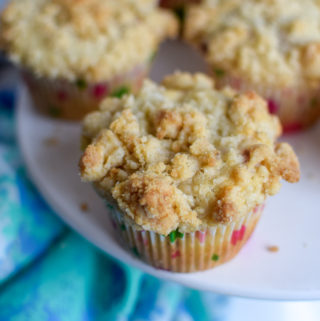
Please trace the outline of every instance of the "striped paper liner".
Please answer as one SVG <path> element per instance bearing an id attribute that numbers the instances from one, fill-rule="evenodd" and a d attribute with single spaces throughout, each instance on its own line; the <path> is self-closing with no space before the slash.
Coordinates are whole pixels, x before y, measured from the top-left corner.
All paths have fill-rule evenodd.
<path id="1" fill-rule="evenodd" d="M 73 82 L 67 80 L 55 79 L 50 79 L 42 77 L 38 77 L 31 72 L 26 70 L 22 70 L 23 77 L 33 100 L 34 104 L 38 111 L 51 117 L 70 120 L 81 120 L 87 113 L 98 109 L 100 102 L 109 95 L 119 97 L 126 93 L 135 93 L 141 88 L 143 81 L 148 74 L 150 63 L 146 63 L 135 67 L 131 71 L 114 77 L 108 81 L 96 83 L 87 83 L 83 78 Z"/>
<path id="2" fill-rule="evenodd" d="M 142 230 L 137 229 L 134 225 L 125 220 L 122 214 L 108 203 L 108 208 L 111 209 L 113 225 L 119 235 L 128 249 L 135 255 L 149 264 L 157 268 L 169 271 L 178 272 L 192 272 L 210 269 L 216 266 L 226 262 L 233 258 L 240 250 L 249 238 L 253 231 L 262 213 L 264 206 L 257 206 L 254 211 L 246 216 L 227 224 L 219 224 L 204 231 L 198 231 L 191 233 L 181 233 L 177 230 L 166 236 L 150 231 Z"/>

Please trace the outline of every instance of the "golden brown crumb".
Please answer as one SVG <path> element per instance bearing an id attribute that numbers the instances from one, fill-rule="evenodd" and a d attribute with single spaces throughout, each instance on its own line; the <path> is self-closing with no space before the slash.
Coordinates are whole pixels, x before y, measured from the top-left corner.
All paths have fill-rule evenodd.
<path id="1" fill-rule="evenodd" d="M 88 204 L 84 202 L 80 204 L 80 207 L 81 211 L 86 212 L 88 211 Z"/>
<path id="2" fill-rule="evenodd" d="M 56 146 L 59 142 L 59 140 L 55 137 L 51 137 L 44 139 L 43 143 L 47 146 Z"/>
<path id="3" fill-rule="evenodd" d="M 269 252 L 275 253 L 279 251 L 279 247 L 277 246 L 268 246 L 267 249 Z"/>
<path id="4" fill-rule="evenodd" d="M 183 231 L 192 231 L 203 227 L 232 221 L 236 217 L 245 215 L 264 202 L 267 196 L 277 193 L 280 187 L 280 180 L 285 179 L 290 182 L 296 182 L 299 178 L 299 164 L 293 151 L 287 143 L 274 143 L 281 132 L 279 121 L 276 117 L 269 114 L 265 101 L 254 93 L 250 92 L 239 95 L 234 92 L 215 90 L 209 78 L 200 74 L 176 73 L 166 78 L 161 87 L 150 81 L 145 82 L 140 93 L 135 96 L 127 96 L 119 100 L 109 98 L 104 101 L 99 111 L 89 114 L 84 120 L 83 135 L 88 144 L 80 161 L 81 176 L 84 180 L 93 182 L 102 195 L 113 197 L 127 217 L 143 228 L 165 234 L 177 228 Z"/>
<path id="5" fill-rule="evenodd" d="M 156 134 L 157 138 L 161 139 L 166 138 L 176 138 L 182 126 L 182 121 L 183 123 L 182 116 L 177 112 L 173 111 L 169 111 L 161 110 L 163 111 L 159 111 L 158 115 L 156 117 Z"/>
<path id="6" fill-rule="evenodd" d="M 132 174 L 127 181 L 116 185 L 113 191 L 113 197 L 118 200 L 120 207 L 127 208 L 126 212 L 135 222 L 143 227 L 157 232 L 161 234 L 168 234 L 181 225 L 192 225 L 200 223 L 196 213 L 192 211 L 188 202 L 183 194 L 173 183 L 168 177 L 164 177 L 147 173 L 143 174 Z"/>
<path id="7" fill-rule="evenodd" d="M 292 148 L 289 144 L 285 143 L 281 143 L 276 145 L 275 151 L 278 157 L 278 162 L 277 166 L 281 176 L 286 180 L 291 183 L 298 182 L 300 178 L 300 172 L 299 163 L 297 158 Z"/>

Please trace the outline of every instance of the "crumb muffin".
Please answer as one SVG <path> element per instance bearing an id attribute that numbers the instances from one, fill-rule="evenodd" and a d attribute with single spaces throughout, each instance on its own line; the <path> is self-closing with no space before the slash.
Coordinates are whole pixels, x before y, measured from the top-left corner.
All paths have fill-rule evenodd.
<path id="1" fill-rule="evenodd" d="M 1 18 L 1 46 L 13 62 L 20 66 L 36 106 L 46 113 L 56 117 L 71 119 L 79 119 L 88 112 L 98 108 L 99 102 L 108 95 L 119 97 L 127 92 L 134 92 L 140 87 L 160 43 L 164 38 L 175 36 L 178 28 L 176 19 L 172 13 L 158 8 L 157 1 L 151 0 L 32 0 L 13 0 L 3 12 Z"/>
<path id="2" fill-rule="evenodd" d="M 278 115 L 283 125 L 285 131 L 296 131 L 311 125 L 320 116 L 320 8 L 319 1 L 313 0 L 222 0 L 218 1 L 207 1 L 205 5 L 193 6 L 188 12 L 184 32 L 185 39 L 198 47 L 203 53 L 210 66 L 218 88 L 228 85 L 243 92 L 252 89 L 264 97 L 268 102 L 270 112 Z"/>
<path id="3" fill-rule="evenodd" d="M 121 99 L 107 98 L 101 105 L 99 110 L 86 116 L 83 127 L 83 154 L 80 161 L 81 178 L 85 181 L 92 182 L 99 193 L 106 201 L 108 207 L 114 218 L 114 225 L 134 253 L 155 267 L 178 272 L 188 272 L 208 269 L 231 259 L 246 242 L 258 221 L 267 196 L 279 192 L 281 178 L 293 183 L 299 180 L 299 163 L 293 150 L 288 144 L 275 142 L 282 130 L 278 117 L 269 114 L 266 101 L 253 92 L 237 94 L 232 89 L 216 90 L 211 79 L 202 74 L 176 73 L 165 78 L 160 86 L 147 80 L 138 94 L 125 96 Z"/>

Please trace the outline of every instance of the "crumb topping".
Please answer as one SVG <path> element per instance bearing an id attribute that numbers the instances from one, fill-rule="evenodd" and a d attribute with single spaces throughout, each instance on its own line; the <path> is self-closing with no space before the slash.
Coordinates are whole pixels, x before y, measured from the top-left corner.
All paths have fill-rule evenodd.
<path id="1" fill-rule="evenodd" d="M 89 208 L 87 203 L 84 202 L 80 204 L 80 207 L 81 211 L 86 212 L 87 212 Z"/>
<path id="2" fill-rule="evenodd" d="M 192 231 L 216 224 L 230 222 L 235 217 L 245 215 L 264 202 L 265 198 L 278 192 L 281 178 L 293 183 L 299 180 L 299 163 L 291 147 L 285 143 L 275 143 L 276 138 L 280 135 L 281 129 L 278 118 L 268 113 L 267 104 L 261 97 L 252 92 L 239 95 L 229 89 L 217 91 L 211 79 L 201 74 L 176 73 L 165 78 L 160 86 L 148 80 L 144 82 L 142 89 L 136 96 L 128 95 L 120 99 L 108 98 L 103 102 L 99 110 L 87 115 L 84 120 L 83 129 L 84 152 L 80 161 L 80 170 L 83 180 L 93 182 L 101 194 L 108 199 L 111 195 L 128 218 L 142 228 L 166 235 L 177 228 L 182 231 Z"/>
<path id="3" fill-rule="evenodd" d="M 45 139 L 44 139 L 43 143 L 47 146 L 49 147 L 56 146 L 59 142 L 59 140 L 55 137 L 49 137 Z"/>
<path id="4" fill-rule="evenodd" d="M 177 22 L 172 14 L 162 9 L 158 9 L 155 0 L 16 0 L 12 0 L 1 16 L 1 46 L 9 55 L 12 60 L 32 70 L 41 76 L 74 80 L 81 78 L 93 82 L 103 81 L 115 75 L 129 71 L 136 65 L 147 63 L 155 52 L 160 41 L 167 37 L 177 35 Z"/>
<path id="5" fill-rule="evenodd" d="M 274 253 L 278 252 L 279 251 L 279 247 L 274 245 L 272 246 L 268 246 L 267 249 L 269 252 Z"/>
<path id="6" fill-rule="evenodd" d="M 225 0 L 206 1 L 206 4 L 195 6 L 189 10 L 185 27 L 185 38 L 191 42 L 202 48 L 209 63 L 221 74 L 225 71 L 233 76 L 244 77 L 255 83 L 277 84 L 282 86 L 291 85 L 298 85 L 306 82 L 310 85 L 318 86 L 320 78 L 320 4 L 318 0 Z"/>

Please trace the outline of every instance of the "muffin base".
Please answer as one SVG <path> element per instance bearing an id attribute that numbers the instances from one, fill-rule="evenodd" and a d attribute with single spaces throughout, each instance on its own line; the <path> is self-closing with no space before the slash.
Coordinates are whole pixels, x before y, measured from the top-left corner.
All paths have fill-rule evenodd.
<path id="1" fill-rule="evenodd" d="M 135 255 L 154 267 L 159 269 L 176 272 L 192 272 L 210 269 L 231 260 L 240 250 L 249 238 L 254 230 L 263 210 L 263 205 L 257 206 L 254 211 L 246 216 L 227 224 L 221 224 L 211 227 L 204 231 L 198 231 L 191 233 L 182 233 L 175 231 L 166 236 L 161 235 L 151 231 L 139 230 L 136 227 L 125 220 L 122 214 L 112 206 L 108 205 L 109 209 L 111 209 L 113 226 L 121 237 L 128 249 Z"/>
<path id="2" fill-rule="evenodd" d="M 148 63 L 137 66 L 128 72 L 114 77 L 108 81 L 96 83 L 88 83 L 82 79 L 72 82 L 61 79 L 49 79 L 35 76 L 32 72 L 26 70 L 22 70 L 22 74 L 30 93 L 36 109 L 43 114 L 56 118 L 71 120 L 81 120 L 87 113 L 98 109 L 100 103 L 105 97 L 110 96 L 118 97 L 128 92 L 133 93 L 139 90 L 142 85 L 143 81 L 148 74 L 150 65 Z"/>
<path id="3" fill-rule="evenodd" d="M 296 87 L 278 88 L 274 88 L 262 85 L 253 84 L 239 77 L 224 75 L 224 71 L 217 69 L 215 73 L 220 75 L 214 75 L 215 83 L 218 89 L 227 86 L 229 86 L 241 92 L 252 90 L 255 91 L 267 100 L 270 113 L 275 114 L 279 117 L 282 124 L 284 133 L 288 133 L 300 131 L 313 125 L 320 118 L 320 83 L 318 88 Z"/>

